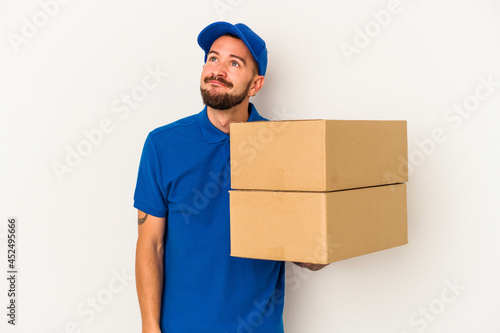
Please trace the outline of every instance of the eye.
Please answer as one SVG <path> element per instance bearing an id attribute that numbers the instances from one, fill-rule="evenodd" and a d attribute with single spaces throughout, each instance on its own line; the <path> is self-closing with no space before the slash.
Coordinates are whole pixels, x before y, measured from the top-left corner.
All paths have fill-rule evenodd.
<path id="1" fill-rule="evenodd" d="M 217 60 L 218 59 L 214 56 L 212 56 L 208 58 L 208 61 L 212 62 L 216 62 Z"/>
<path id="2" fill-rule="evenodd" d="M 239 63 L 236 61 L 232 61 L 231 64 L 232 67 L 239 67 Z"/>

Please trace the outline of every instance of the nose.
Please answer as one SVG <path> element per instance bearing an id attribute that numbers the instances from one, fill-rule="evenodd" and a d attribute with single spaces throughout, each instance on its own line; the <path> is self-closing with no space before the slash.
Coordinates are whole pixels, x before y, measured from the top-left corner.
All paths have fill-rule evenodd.
<path id="1" fill-rule="evenodd" d="M 226 72 L 223 67 L 219 62 L 212 67 L 212 71 L 211 72 L 212 76 L 217 77 L 226 77 Z"/>

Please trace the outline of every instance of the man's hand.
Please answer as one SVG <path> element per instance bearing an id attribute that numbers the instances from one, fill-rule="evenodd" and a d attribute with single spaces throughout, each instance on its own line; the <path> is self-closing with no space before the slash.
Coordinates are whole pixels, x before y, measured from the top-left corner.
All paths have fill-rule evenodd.
<path id="1" fill-rule="evenodd" d="M 329 264 L 320 264 L 308 263 L 296 262 L 292 262 L 295 264 L 299 266 L 299 267 L 306 268 L 312 271 L 317 271 L 327 266 Z"/>

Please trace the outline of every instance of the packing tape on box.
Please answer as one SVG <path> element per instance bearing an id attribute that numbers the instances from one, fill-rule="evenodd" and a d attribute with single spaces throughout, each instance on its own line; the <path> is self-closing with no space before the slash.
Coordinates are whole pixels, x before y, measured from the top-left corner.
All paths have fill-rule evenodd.
<path id="1" fill-rule="evenodd" d="M 279 260 L 283 260 L 284 256 L 284 252 L 285 252 L 283 247 L 268 247 L 267 250 L 267 254 L 270 259 Z"/>

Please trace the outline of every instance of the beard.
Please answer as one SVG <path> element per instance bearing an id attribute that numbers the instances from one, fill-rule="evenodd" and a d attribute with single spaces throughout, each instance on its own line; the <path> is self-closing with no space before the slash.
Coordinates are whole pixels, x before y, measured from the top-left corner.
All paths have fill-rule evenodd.
<path id="1" fill-rule="evenodd" d="M 245 98 L 246 98 L 252 81 L 249 81 L 246 88 L 243 92 L 239 94 L 221 93 L 213 93 L 208 89 L 200 87 L 203 103 L 209 107 L 218 110 L 228 110 L 242 103 Z M 234 86 L 231 83 L 221 78 L 212 77 L 208 77 L 204 79 L 205 83 L 216 80 L 222 83 L 230 88 Z"/>

